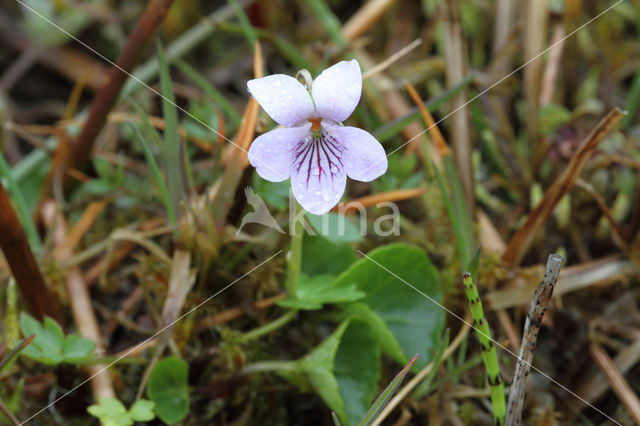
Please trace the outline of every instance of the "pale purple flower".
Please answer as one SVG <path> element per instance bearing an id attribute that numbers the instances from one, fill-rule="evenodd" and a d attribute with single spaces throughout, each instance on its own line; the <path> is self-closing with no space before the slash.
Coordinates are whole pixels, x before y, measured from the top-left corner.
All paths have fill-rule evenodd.
<path id="1" fill-rule="evenodd" d="M 281 74 L 273 75 L 248 81 L 248 90 L 261 106 L 283 128 L 277 128 L 256 138 L 250 147 L 247 158 L 260 176 L 268 181 L 279 182 L 290 178 L 294 197 L 304 209 L 313 214 L 324 214 L 337 204 L 345 190 L 347 176 L 356 180 L 368 182 L 382 175 L 387 169 L 387 158 L 381 144 L 369 133 L 358 128 L 345 126 L 339 124 L 350 116 L 360 100 L 362 88 L 362 76 L 358 61 L 352 60 L 340 62 L 323 71 L 313 82 L 310 92 L 295 78 Z"/>

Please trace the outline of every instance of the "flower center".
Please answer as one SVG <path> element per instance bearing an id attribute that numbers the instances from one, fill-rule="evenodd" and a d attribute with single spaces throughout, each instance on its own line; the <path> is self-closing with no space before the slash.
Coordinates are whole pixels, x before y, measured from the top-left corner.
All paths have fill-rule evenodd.
<path id="1" fill-rule="evenodd" d="M 311 131 L 315 133 L 319 132 L 319 131 L 321 127 L 321 118 L 309 118 L 309 122 L 312 124 Z"/>

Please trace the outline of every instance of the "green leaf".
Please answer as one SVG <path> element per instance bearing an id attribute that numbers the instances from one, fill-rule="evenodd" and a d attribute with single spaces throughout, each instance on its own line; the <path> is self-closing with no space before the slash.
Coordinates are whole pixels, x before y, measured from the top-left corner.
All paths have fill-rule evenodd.
<path id="1" fill-rule="evenodd" d="M 188 384 L 188 364 L 184 361 L 176 357 L 168 357 L 158 362 L 151 373 L 147 387 L 147 394 L 156 406 L 156 413 L 160 419 L 166 423 L 171 424 L 175 423 L 185 418 L 188 414 L 190 398 Z"/>
<path id="2" fill-rule="evenodd" d="M 561 105 L 551 103 L 553 104 L 542 105 L 539 107 L 538 114 L 538 125 L 541 135 L 548 136 L 551 134 L 560 126 L 569 123 L 572 117 L 571 112 Z"/>
<path id="3" fill-rule="evenodd" d="M 135 421 L 149 421 L 154 419 L 155 415 L 153 411 L 154 403 L 150 401 L 142 399 L 135 402 L 127 412 L 125 407 L 118 399 L 109 397 L 103 397 L 99 399 L 99 403 L 90 406 L 86 409 L 92 416 L 97 417 L 104 426 L 128 426 L 133 425 Z"/>
<path id="4" fill-rule="evenodd" d="M 82 360 L 86 358 L 88 354 L 92 353 L 96 345 L 94 342 L 88 339 L 82 338 L 76 335 L 69 335 L 64 341 L 62 351 L 63 358 L 68 362 L 73 362 L 73 360 Z"/>
<path id="5" fill-rule="evenodd" d="M 343 423 L 346 423 L 346 414 L 344 404 L 340 396 L 338 383 L 333 373 L 335 356 L 341 341 L 342 336 L 350 321 L 348 320 L 342 323 L 334 332 L 310 353 L 298 361 L 295 370 L 279 370 L 277 373 L 298 387 L 303 391 L 313 390 L 320 396 L 330 409 L 336 413 Z"/>
<path id="6" fill-rule="evenodd" d="M 380 348 L 372 329 L 367 323 L 352 320 L 343 335 L 335 358 L 333 371 L 338 383 L 340 395 L 344 403 L 346 414 L 349 424 L 355 424 L 365 413 L 376 395 L 377 383 L 380 377 Z"/>
<path id="7" fill-rule="evenodd" d="M 135 421 L 143 422 L 144 421 L 150 421 L 155 418 L 154 407 L 155 406 L 154 402 L 142 399 L 140 399 L 133 404 L 129 410 L 130 417 Z"/>
<path id="8" fill-rule="evenodd" d="M 329 240 L 336 243 L 347 242 L 358 242 L 364 240 L 357 226 L 345 215 L 330 212 L 324 215 L 315 215 L 307 213 L 306 217 L 309 222 L 315 231 Z"/>
<path id="9" fill-rule="evenodd" d="M 432 349 L 436 346 L 443 329 L 445 317 L 443 309 L 438 305 L 443 298 L 439 285 L 440 280 L 439 275 L 424 252 L 416 247 L 405 244 L 397 243 L 375 249 L 368 256 L 357 261 L 346 271 L 336 279 L 335 285 L 339 286 L 353 283 L 368 295 L 358 303 L 366 304 L 384 322 L 397 341 L 404 355 L 404 362 L 417 353 L 421 354 L 420 360 L 416 365 L 421 368 L 431 360 Z"/>
<path id="10" fill-rule="evenodd" d="M 368 324 L 383 352 L 390 356 L 400 363 L 405 363 L 407 358 L 394 335 L 389 328 L 386 322 L 368 305 L 364 303 L 355 303 L 345 306 L 343 314 L 345 318 L 355 318 Z"/>
<path id="11" fill-rule="evenodd" d="M 311 276 L 320 274 L 337 275 L 347 269 L 356 259 L 356 254 L 352 247 L 346 244 L 340 244 L 332 242 L 321 236 L 313 236 L 305 234 L 303 238 L 303 245 L 302 264 L 301 269 L 304 274 Z"/>
<path id="12" fill-rule="evenodd" d="M 95 348 L 95 342 L 75 335 L 70 335 L 65 337 L 62 329 L 59 324 L 47 316 L 42 324 L 26 313 L 22 312 L 20 315 L 20 327 L 23 335 L 28 336 L 35 334 L 35 337 L 31 343 L 22 350 L 21 354 L 29 358 L 44 364 L 55 365 L 63 362 L 68 363 L 78 363 L 87 361 L 92 357 L 92 353 Z"/>
<path id="13" fill-rule="evenodd" d="M 296 298 L 292 299 L 287 299 L 276 302 L 278 305 L 291 308 L 312 310 L 321 308 L 323 304 L 332 303 L 340 303 L 357 301 L 365 296 L 364 292 L 358 290 L 354 284 L 338 286 L 334 286 L 335 277 L 330 275 L 317 275 L 311 278 L 301 273 L 296 290 Z"/>
<path id="14" fill-rule="evenodd" d="M 118 399 L 109 397 L 101 397 L 99 400 L 99 404 L 95 404 L 88 407 L 87 410 L 92 416 L 97 417 L 104 426 L 128 426 L 133 424 L 134 422 L 130 417 L 125 407 Z"/>

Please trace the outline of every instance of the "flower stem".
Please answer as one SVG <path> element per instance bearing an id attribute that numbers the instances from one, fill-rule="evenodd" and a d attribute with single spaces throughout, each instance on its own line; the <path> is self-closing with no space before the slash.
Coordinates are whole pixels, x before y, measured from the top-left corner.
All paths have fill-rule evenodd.
<path id="1" fill-rule="evenodd" d="M 297 313 L 297 309 L 292 309 L 277 319 L 262 326 L 245 333 L 239 338 L 240 342 L 244 343 L 258 338 L 270 333 L 285 325 L 295 317 Z"/>
<path id="2" fill-rule="evenodd" d="M 297 299 L 297 285 L 299 278 L 301 268 L 302 252 L 302 242 L 304 231 L 303 222 L 297 219 L 302 209 L 296 200 L 292 199 L 294 206 L 293 216 L 294 218 L 294 222 L 290 228 L 291 236 L 290 248 L 287 254 L 287 274 L 285 286 L 289 299 Z"/>
<path id="3" fill-rule="evenodd" d="M 297 366 L 297 361 L 289 361 L 275 360 L 273 361 L 267 361 L 257 362 L 249 365 L 241 370 L 239 374 L 246 374 L 258 372 L 271 371 L 286 370 L 292 371 L 296 370 Z"/>

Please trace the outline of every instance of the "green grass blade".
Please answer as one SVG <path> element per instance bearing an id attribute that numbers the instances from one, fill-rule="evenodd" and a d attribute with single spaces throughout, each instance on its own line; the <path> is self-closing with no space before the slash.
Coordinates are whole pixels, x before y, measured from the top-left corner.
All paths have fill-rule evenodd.
<path id="1" fill-rule="evenodd" d="M 451 198 L 453 202 L 454 210 L 454 214 L 451 218 L 452 222 L 456 222 L 461 230 L 461 235 L 458 236 L 462 239 L 458 243 L 463 270 L 469 269 L 472 258 L 472 254 L 475 244 L 473 240 L 473 228 L 471 219 L 467 205 L 464 192 L 461 185 L 455 165 L 451 156 L 447 156 L 443 158 L 443 165 L 451 193 Z"/>
<path id="2" fill-rule="evenodd" d="M 409 362 L 396 376 L 389 384 L 375 401 L 366 413 L 362 420 L 358 424 L 358 426 L 366 426 L 370 425 L 384 408 L 395 393 L 419 356 L 417 353 Z"/>
<path id="3" fill-rule="evenodd" d="M 175 230 L 177 227 L 177 223 L 175 214 L 171 200 L 161 172 L 151 150 L 143 137 L 133 123 L 129 121 L 128 124 L 139 141 L 142 147 L 147 162 L 151 169 L 153 177 L 157 185 L 166 208 L 170 223 Z"/>
<path id="4" fill-rule="evenodd" d="M 234 10 L 242 27 L 245 36 L 249 44 L 251 51 L 253 52 L 257 38 L 256 32 L 252 25 L 243 8 L 239 4 L 236 0 L 227 0 Z"/>
<path id="5" fill-rule="evenodd" d="M 341 23 L 339 20 L 331 10 L 324 0 L 308 0 L 307 3 L 310 7 L 314 15 L 318 19 L 325 30 L 332 40 L 337 46 L 342 47 L 346 44 L 346 40 L 343 37 L 341 31 Z"/>
<path id="6" fill-rule="evenodd" d="M 465 258 L 465 254 L 468 250 L 467 241 L 468 239 L 463 230 L 459 222 L 456 218 L 456 213 L 453 202 L 446 187 L 445 181 L 435 164 L 432 163 L 432 168 L 434 172 L 449 218 L 450 217 L 456 238 L 456 242 L 458 246 L 458 250 L 460 254 L 462 263 L 464 264 Z"/>
<path id="7" fill-rule="evenodd" d="M 168 191 L 174 213 L 179 212 L 181 200 L 184 200 L 183 167 L 181 163 L 180 148 L 180 138 L 178 130 L 178 121 L 177 112 L 175 106 L 175 99 L 168 67 L 162 47 L 158 41 L 157 48 L 158 56 L 160 63 L 160 77 L 161 89 L 163 96 L 162 103 L 163 115 L 165 124 L 164 133 L 164 139 L 165 143 L 164 152 L 164 159 L 165 169 L 168 185 Z"/>
<path id="8" fill-rule="evenodd" d="M 491 335 L 491 331 L 484 315 L 483 308 L 476 286 L 470 274 L 466 271 L 463 275 L 463 282 L 465 294 L 467 299 L 472 316 L 477 338 L 482 348 L 482 356 L 488 379 L 493 410 L 494 423 L 498 425 L 503 425 L 506 413 L 506 405 L 504 388 L 504 384 L 500 375 L 497 353 Z"/>
<path id="9" fill-rule="evenodd" d="M 207 81 L 208 80 L 194 68 L 184 61 L 178 58 L 174 63 L 176 67 L 198 86 L 205 94 L 213 100 L 228 117 L 233 124 L 238 125 L 241 120 L 241 115 L 229 101 L 225 97 L 220 91 Z"/>
<path id="10" fill-rule="evenodd" d="M 0 176 L 6 185 L 7 191 L 13 200 L 17 215 L 23 227 L 30 247 L 37 259 L 43 252 L 42 243 L 34 223 L 30 216 L 26 201 L 12 174 L 4 155 L 0 151 Z"/>

